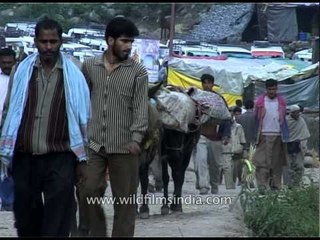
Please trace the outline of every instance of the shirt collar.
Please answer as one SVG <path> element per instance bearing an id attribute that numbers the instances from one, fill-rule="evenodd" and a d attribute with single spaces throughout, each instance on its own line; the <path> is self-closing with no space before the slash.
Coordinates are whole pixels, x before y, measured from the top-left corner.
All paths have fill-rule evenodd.
<path id="1" fill-rule="evenodd" d="M 54 67 L 52 68 L 58 68 L 63 69 L 62 60 L 61 56 L 59 55 L 58 59 Z M 39 68 L 40 64 L 40 56 L 38 55 L 34 65 L 35 67 Z"/>
<path id="2" fill-rule="evenodd" d="M 99 65 L 104 66 L 104 56 L 106 53 L 106 51 L 100 55 L 99 56 L 95 58 L 94 63 L 95 65 Z M 121 66 L 128 66 L 132 65 L 134 60 L 129 57 L 128 59 L 123 61 L 118 64 Z"/>

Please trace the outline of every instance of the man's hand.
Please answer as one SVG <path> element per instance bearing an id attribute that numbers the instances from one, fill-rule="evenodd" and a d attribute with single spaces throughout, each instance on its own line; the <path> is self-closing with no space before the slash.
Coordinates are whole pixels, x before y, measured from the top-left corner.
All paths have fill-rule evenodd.
<path id="1" fill-rule="evenodd" d="M 77 183 L 81 183 L 86 181 L 87 177 L 87 162 L 85 161 L 81 161 L 83 162 L 79 162 L 76 167 L 76 171 Z"/>
<path id="2" fill-rule="evenodd" d="M 141 153 L 141 149 L 138 143 L 139 142 L 133 141 L 129 142 L 126 146 L 126 148 L 131 154 L 135 155 L 139 155 Z"/>

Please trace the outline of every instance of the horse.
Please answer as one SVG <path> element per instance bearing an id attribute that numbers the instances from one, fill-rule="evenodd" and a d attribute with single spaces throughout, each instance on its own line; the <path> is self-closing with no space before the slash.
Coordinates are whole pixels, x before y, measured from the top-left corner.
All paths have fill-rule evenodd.
<path id="1" fill-rule="evenodd" d="M 139 209 L 139 218 L 149 218 L 149 214 L 148 199 L 146 198 L 148 189 L 148 174 L 149 166 L 158 151 L 161 160 L 164 195 L 161 210 L 161 214 L 164 215 L 169 213 L 169 208 L 168 204 L 169 202 L 168 187 L 169 183 L 168 164 L 172 171 L 172 177 L 174 184 L 173 200 L 170 206 L 171 211 L 182 211 L 182 205 L 179 201 L 182 195 L 182 189 L 186 170 L 189 164 L 192 151 L 199 139 L 200 135 L 200 129 L 198 125 L 193 124 L 189 124 L 189 131 L 186 133 L 178 130 L 167 128 L 161 124 L 159 125 L 154 125 L 159 134 L 159 138 L 146 148 L 143 149 L 140 158 L 139 174 L 141 187 L 142 199 L 142 203 Z M 152 97 L 157 92 L 161 85 L 161 84 L 149 90 L 149 97 Z M 199 109 L 197 109 L 195 116 L 199 117 Z M 149 113 L 150 111 L 150 105 L 149 107 Z"/>
<path id="2" fill-rule="evenodd" d="M 194 125 L 191 125 L 188 127 L 192 129 L 187 133 L 181 132 L 176 130 L 163 128 L 163 134 L 161 143 L 162 159 L 162 169 L 164 196 L 161 209 L 161 214 L 165 215 L 169 213 L 169 208 L 168 204 L 170 203 L 170 210 L 175 211 L 182 212 L 182 204 L 181 200 L 182 194 L 182 189 L 184 181 L 185 176 L 185 172 L 189 164 L 193 148 L 195 147 L 200 137 L 200 131 L 198 127 Z M 169 183 L 168 164 L 172 171 L 172 177 L 174 184 L 174 188 L 173 197 L 172 201 L 168 201 L 169 200 L 168 187 Z"/>

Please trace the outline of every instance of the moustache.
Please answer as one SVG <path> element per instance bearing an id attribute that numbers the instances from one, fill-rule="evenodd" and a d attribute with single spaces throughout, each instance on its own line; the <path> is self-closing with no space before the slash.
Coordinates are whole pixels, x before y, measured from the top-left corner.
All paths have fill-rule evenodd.
<path id="1" fill-rule="evenodd" d="M 45 51 L 47 52 L 43 52 L 43 54 L 54 54 L 54 52 L 50 51 Z"/>

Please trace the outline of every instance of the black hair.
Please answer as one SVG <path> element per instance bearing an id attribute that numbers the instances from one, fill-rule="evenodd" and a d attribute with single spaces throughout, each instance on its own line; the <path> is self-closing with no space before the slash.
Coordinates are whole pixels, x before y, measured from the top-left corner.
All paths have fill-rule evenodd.
<path id="1" fill-rule="evenodd" d="M 266 79 L 265 85 L 266 83 L 266 88 L 271 87 L 279 85 L 278 84 L 277 80 L 272 79 L 268 79 L 267 81 Z"/>
<path id="2" fill-rule="evenodd" d="M 202 83 L 206 80 L 210 80 L 213 84 L 214 82 L 214 77 L 212 75 L 208 74 L 203 74 L 200 78 L 200 79 Z"/>
<path id="3" fill-rule="evenodd" d="M 35 31 L 35 37 L 38 38 L 40 33 L 40 30 L 45 29 L 56 29 L 58 34 L 59 38 L 62 39 L 62 33 L 63 31 L 61 25 L 56 21 L 52 19 L 45 17 L 36 24 Z"/>
<path id="4" fill-rule="evenodd" d="M 233 113 L 240 112 L 241 114 L 242 110 L 240 107 L 236 106 L 237 107 L 234 107 L 232 111 Z"/>
<path id="5" fill-rule="evenodd" d="M 132 21 L 126 18 L 122 17 L 115 17 L 107 24 L 105 32 L 105 37 L 106 43 L 108 38 L 108 37 L 119 38 L 120 36 L 124 36 L 132 38 L 139 36 L 139 31 L 138 29 Z"/>
<path id="6" fill-rule="evenodd" d="M 248 99 L 249 100 L 246 100 L 244 104 L 246 110 L 247 109 L 253 109 L 254 105 L 254 102 L 252 100 Z"/>
<path id="7" fill-rule="evenodd" d="M 242 100 L 241 99 L 237 99 L 235 102 L 237 106 L 242 107 Z"/>
<path id="8" fill-rule="evenodd" d="M 299 106 L 300 110 L 300 112 L 303 112 L 304 111 L 304 107 L 302 105 L 298 104 L 297 105 Z"/>
<path id="9" fill-rule="evenodd" d="M 10 48 L 2 48 L 4 49 L 0 49 L 0 57 L 7 56 L 11 56 L 15 59 L 14 60 L 16 59 L 16 55 L 15 51 Z"/>

